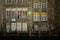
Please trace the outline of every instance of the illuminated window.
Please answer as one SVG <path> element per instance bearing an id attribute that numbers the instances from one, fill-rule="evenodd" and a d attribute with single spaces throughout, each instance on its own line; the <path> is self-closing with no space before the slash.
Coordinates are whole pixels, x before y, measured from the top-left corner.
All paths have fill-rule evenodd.
<path id="1" fill-rule="evenodd" d="M 41 15 L 41 21 L 47 21 L 47 13 L 46 12 L 42 12 Z"/>

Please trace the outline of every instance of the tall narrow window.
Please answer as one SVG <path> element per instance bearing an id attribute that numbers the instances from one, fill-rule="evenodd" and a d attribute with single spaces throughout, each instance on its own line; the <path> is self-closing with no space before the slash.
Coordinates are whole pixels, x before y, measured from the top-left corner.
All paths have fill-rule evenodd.
<path id="1" fill-rule="evenodd" d="M 46 3 L 42 3 L 42 11 L 46 11 L 47 9 L 47 4 Z"/>
<path id="2" fill-rule="evenodd" d="M 39 11 L 40 5 L 39 3 L 34 3 L 34 9 L 35 11 Z"/>
<path id="3" fill-rule="evenodd" d="M 40 4 L 38 3 L 34 3 L 34 8 L 40 8 Z"/>
<path id="4" fill-rule="evenodd" d="M 41 21 L 47 21 L 47 13 L 46 12 L 42 12 L 41 15 Z"/>

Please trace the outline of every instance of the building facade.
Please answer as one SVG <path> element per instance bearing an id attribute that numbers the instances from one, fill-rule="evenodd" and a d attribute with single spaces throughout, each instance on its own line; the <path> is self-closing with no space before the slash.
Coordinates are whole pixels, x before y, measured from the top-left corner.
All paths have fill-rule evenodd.
<path id="1" fill-rule="evenodd" d="M 48 31 L 49 29 L 50 25 L 53 30 L 54 26 L 56 23 L 55 23 L 57 20 L 59 20 L 59 16 L 58 19 L 56 19 L 56 21 L 55 21 L 55 15 L 57 14 L 55 13 L 55 5 L 56 5 L 54 0 L 1 0 L 1 3 L 0 4 L 1 4 L 1 7 L 0 7 L 1 9 L 0 9 L 1 11 L 0 10 L 1 20 L 0 21 L 2 22 L 0 24 L 1 25 L 1 30 L 3 30 L 4 31 L 5 30 L 5 32 L 14 32 L 17 31 L 17 32 L 36 32 L 41 30 L 41 31 Z M 57 16 L 56 17 L 57 17 Z M 58 23 L 58 22 L 57 23 Z"/>

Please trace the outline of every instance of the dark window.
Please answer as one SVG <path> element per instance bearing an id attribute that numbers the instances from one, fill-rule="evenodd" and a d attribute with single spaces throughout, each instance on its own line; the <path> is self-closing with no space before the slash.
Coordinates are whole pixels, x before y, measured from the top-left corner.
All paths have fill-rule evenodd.
<path id="1" fill-rule="evenodd" d="M 44 3 L 42 5 L 42 11 L 46 11 L 47 7 L 47 5 L 48 4 Z"/>

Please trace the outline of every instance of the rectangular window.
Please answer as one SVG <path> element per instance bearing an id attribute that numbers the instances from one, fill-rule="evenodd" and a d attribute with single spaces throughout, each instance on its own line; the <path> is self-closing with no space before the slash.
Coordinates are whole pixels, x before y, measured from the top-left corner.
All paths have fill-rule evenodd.
<path id="1" fill-rule="evenodd" d="M 22 11 L 18 11 L 18 16 L 16 17 L 21 18 L 22 14 Z"/>
<path id="2" fill-rule="evenodd" d="M 11 13 L 12 11 L 12 16 L 11 14 L 12 18 L 13 18 L 17 17 L 16 16 L 15 10 L 13 11 L 12 9 Z"/>
<path id="3" fill-rule="evenodd" d="M 42 10 L 43 12 L 46 11 L 47 7 L 47 4 L 46 3 L 42 3 Z"/>
<path id="4" fill-rule="evenodd" d="M 41 21 L 47 21 L 47 16 L 41 16 Z"/>
<path id="5" fill-rule="evenodd" d="M 40 8 L 40 4 L 38 3 L 34 3 L 34 8 Z"/>
<path id="6" fill-rule="evenodd" d="M 6 11 L 6 17 L 9 18 L 10 16 L 11 11 Z"/>
<path id="7" fill-rule="evenodd" d="M 41 21 L 47 21 L 47 13 L 46 12 L 42 12 L 41 15 Z"/>

